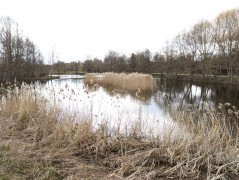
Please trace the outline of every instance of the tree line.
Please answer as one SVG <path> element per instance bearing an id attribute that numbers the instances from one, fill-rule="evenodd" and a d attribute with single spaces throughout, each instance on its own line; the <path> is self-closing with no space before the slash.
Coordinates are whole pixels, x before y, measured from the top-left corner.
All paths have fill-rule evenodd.
<path id="1" fill-rule="evenodd" d="M 134 53 L 129 57 L 123 54 L 118 53 L 110 50 L 103 60 L 97 58 L 85 60 L 84 65 L 85 70 L 89 72 L 103 72 L 107 71 L 120 72 L 132 72 L 155 73 L 186 73 L 192 75 L 196 73 L 204 75 L 219 75 L 224 74 L 232 76 L 235 75 L 239 75 L 239 9 L 235 9 L 227 11 L 221 13 L 211 22 L 207 20 L 201 20 L 197 23 L 189 30 L 180 32 L 171 42 L 167 42 L 165 46 L 160 51 L 153 54 L 148 49 Z"/>
<path id="2" fill-rule="evenodd" d="M 22 80 L 26 77 L 39 77 L 54 73 L 64 73 L 73 72 L 77 73 L 81 71 L 92 72 L 131 72 L 154 73 L 183 73 L 193 75 L 193 74 L 212 75 L 222 75 L 239 76 L 239 9 L 234 9 L 220 13 L 212 22 L 203 19 L 196 23 L 191 29 L 180 32 L 171 42 L 167 42 L 165 46 L 161 48 L 159 52 L 153 53 L 147 49 L 133 53 L 129 56 L 115 51 L 109 51 L 107 55 L 103 59 L 95 58 L 88 58 L 82 63 L 78 61 L 67 63 L 60 61 L 55 62 L 55 54 L 51 53 L 49 65 L 44 65 L 44 59 L 39 49 L 29 38 L 24 36 L 19 28 L 18 24 L 8 17 L 0 18 L 0 82 L 12 81 L 13 79 Z"/>
<path id="3" fill-rule="evenodd" d="M 54 75 L 55 74 L 76 74 L 81 73 L 85 71 L 83 65 L 83 63 L 79 61 L 74 61 L 67 63 L 59 60 L 55 63 L 54 63 L 52 67 Z"/>
<path id="4" fill-rule="evenodd" d="M 18 24 L 9 17 L 4 17 L 0 19 L 0 82 L 4 82 L 16 80 L 23 80 L 27 77 L 32 77 L 43 76 L 47 74 L 47 67 L 43 64 L 44 60 L 42 55 L 39 49 L 28 37 L 24 37 L 20 29 L 19 28 Z"/>

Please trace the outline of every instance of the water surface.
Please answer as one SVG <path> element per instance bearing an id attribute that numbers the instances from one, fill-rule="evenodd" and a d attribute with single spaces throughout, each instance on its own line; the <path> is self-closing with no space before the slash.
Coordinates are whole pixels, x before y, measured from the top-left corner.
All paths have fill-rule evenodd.
<path id="1" fill-rule="evenodd" d="M 232 102 L 237 108 L 239 104 L 238 86 L 229 86 L 211 85 L 168 80 L 155 79 L 158 88 L 152 93 L 142 94 L 140 98 L 136 97 L 135 92 L 130 92 L 114 88 L 110 86 L 106 87 L 102 86 L 90 86 L 84 83 L 84 77 L 79 75 L 62 75 L 60 79 L 51 80 L 43 83 L 41 93 L 54 105 L 59 107 L 76 118 L 76 119 L 83 116 L 92 120 L 95 126 L 105 123 L 113 130 L 118 128 L 123 129 L 130 129 L 133 125 L 137 124 L 145 134 L 151 133 L 154 134 L 160 134 L 164 129 L 169 128 L 180 130 L 179 125 L 172 120 L 169 111 L 169 107 L 167 103 L 171 102 L 170 108 L 185 108 L 188 104 L 192 104 L 194 107 L 208 109 L 215 107 L 220 103 Z"/>

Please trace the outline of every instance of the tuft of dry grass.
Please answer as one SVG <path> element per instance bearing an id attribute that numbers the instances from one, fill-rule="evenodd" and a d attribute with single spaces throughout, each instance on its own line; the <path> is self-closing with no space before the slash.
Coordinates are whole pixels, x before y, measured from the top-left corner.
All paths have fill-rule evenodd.
<path id="1" fill-rule="evenodd" d="M 115 86 L 113 87 L 119 88 L 124 90 L 135 91 L 152 91 L 155 89 L 156 85 L 155 81 L 152 76 L 148 74 L 136 73 L 132 73 L 128 74 L 124 73 L 116 73 L 106 72 L 108 73 L 96 74 L 86 74 L 85 79 L 85 83 L 90 84 L 110 85 Z"/>
<path id="2" fill-rule="evenodd" d="M 239 179 L 239 149 L 238 145 L 239 135 L 238 112 L 234 108 L 233 113 L 228 110 L 228 105 L 221 105 L 218 110 L 214 109 L 208 111 L 206 115 L 196 108 L 189 113 L 185 110 L 181 111 L 171 112 L 176 122 L 180 124 L 182 129 L 181 133 L 187 133 L 186 139 L 179 134 L 175 135 L 172 129 L 165 130 L 166 133 L 155 138 L 146 138 L 141 136 L 140 130 L 142 125 L 137 125 L 126 133 L 117 132 L 109 133 L 109 128 L 107 124 L 101 124 L 97 128 L 93 126 L 92 119 L 83 115 L 87 112 L 83 112 L 81 118 L 76 120 L 70 115 L 62 112 L 56 107 L 47 105 L 45 100 L 38 99 L 36 92 L 37 86 L 24 84 L 20 90 L 14 89 L 9 89 L 2 102 L 2 110 L 0 114 L 1 125 L 12 127 L 5 130 L 10 140 L 13 136 L 20 141 L 28 144 L 28 154 L 30 150 L 34 154 L 40 154 L 37 159 L 42 165 L 32 169 L 27 166 L 25 172 L 31 174 L 33 178 L 41 178 L 40 173 L 42 168 L 61 177 L 77 177 L 77 167 L 86 167 L 93 166 L 92 171 L 87 168 L 85 174 L 92 174 L 99 178 L 98 172 L 106 172 L 101 174 L 101 178 L 136 179 L 221 179 Z M 35 164 L 28 158 L 27 164 Z M 22 154 L 15 154 L 16 157 L 21 156 L 25 151 L 21 151 Z M 5 169 L 0 166 L 0 172 Z M 87 177 L 93 179 L 92 175 Z M 78 164 L 83 162 L 83 166 Z M 49 168 L 54 170 L 49 171 Z"/>

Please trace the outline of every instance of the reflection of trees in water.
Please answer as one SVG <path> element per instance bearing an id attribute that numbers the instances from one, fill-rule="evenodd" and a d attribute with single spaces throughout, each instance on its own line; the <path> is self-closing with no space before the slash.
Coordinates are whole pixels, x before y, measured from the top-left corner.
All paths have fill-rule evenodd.
<path id="1" fill-rule="evenodd" d="M 121 98 L 125 98 L 129 95 L 134 98 L 143 101 L 141 102 L 147 104 L 151 102 L 151 97 L 156 103 L 158 100 L 158 95 L 159 97 L 158 91 L 162 92 L 167 93 L 168 99 L 176 106 L 180 106 L 181 109 L 185 108 L 188 104 L 192 104 L 194 108 L 203 108 L 216 107 L 219 103 L 223 103 L 230 102 L 238 108 L 239 106 L 239 89 L 238 85 L 211 85 L 204 83 L 199 83 L 173 80 L 156 79 L 157 87 L 156 92 L 140 92 L 138 98 L 136 95 L 136 91 L 128 91 L 117 89 L 112 86 L 100 86 L 109 96 L 113 97 L 117 96 Z M 43 84 L 47 83 L 60 85 L 68 83 L 69 84 L 75 84 L 77 88 L 83 82 L 78 79 L 61 79 L 57 80 L 44 81 L 40 83 Z M 93 85 L 88 85 L 88 91 L 95 91 L 97 87 Z M 164 106 L 160 106 L 159 108 L 164 108 Z"/>
<path id="2" fill-rule="evenodd" d="M 158 87 L 160 91 L 154 98 L 156 100 L 158 107 L 171 116 L 173 121 L 186 126 L 191 128 L 189 129 L 201 129 L 206 133 L 210 131 L 215 126 L 219 128 L 219 133 L 229 132 L 227 133 L 233 139 L 237 137 L 239 131 L 238 127 L 239 117 L 238 118 L 239 111 L 237 110 L 239 106 L 238 90 L 238 86 L 225 86 L 201 84 L 194 84 L 186 82 L 164 81 L 158 81 Z M 199 92 L 195 93 L 197 90 L 198 87 Z M 233 102 L 231 104 L 225 102 Z M 168 92 L 166 94 L 162 92 Z"/>
<path id="3" fill-rule="evenodd" d="M 159 95 L 158 91 L 162 92 L 167 94 L 167 99 L 170 100 L 174 108 L 176 107 L 180 109 L 185 109 L 189 104 L 193 106 L 193 108 L 207 110 L 211 108 L 216 107 L 219 103 L 223 103 L 230 102 L 237 107 L 239 107 L 238 86 L 228 85 L 230 86 L 222 85 L 211 85 L 204 83 L 195 83 L 183 81 L 172 80 L 156 79 L 157 87 L 157 92 L 140 92 L 140 97 L 141 102 L 147 104 L 151 102 L 151 96 L 161 110 L 168 111 L 164 108 L 168 108 L 165 103 L 159 103 Z M 113 86 L 106 85 L 108 86 L 100 86 L 109 96 L 113 97 L 117 96 L 121 98 L 124 98 L 129 95 L 136 99 L 140 99 L 136 96 L 136 92 L 117 89 Z M 94 91 L 94 85 L 89 85 L 89 91 Z"/>
<path id="4" fill-rule="evenodd" d="M 177 103 L 182 108 L 183 108 L 189 104 L 191 104 L 196 108 L 203 108 L 216 107 L 219 103 L 223 103 L 230 102 L 237 107 L 239 106 L 239 97 L 238 92 L 239 90 L 238 85 L 210 85 L 203 83 L 194 83 L 182 81 L 170 80 L 165 80 L 157 79 L 157 86 L 159 91 L 167 93 L 169 98 L 173 103 Z"/>
<path id="5" fill-rule="evenodd" d="M 231 85 L 233 84 L 226 86 L 221 86 L 216 89 L 216 93 L 215 97 L 216 96 L 215 100 L 217 103 L 221 103 L 230 102 L 234 105 L 239 106 L 239 100 L 238 89 L 238 85 Z"/>

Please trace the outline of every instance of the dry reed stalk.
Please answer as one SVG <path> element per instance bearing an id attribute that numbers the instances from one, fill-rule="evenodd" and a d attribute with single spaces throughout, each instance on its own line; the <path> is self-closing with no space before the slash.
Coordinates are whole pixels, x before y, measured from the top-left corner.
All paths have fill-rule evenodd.
<path id="1" fill-rule="evenodd" d="M 126 90 L 133 91 L 152 91 L 154 90 L 156 85 L 154 80 L 152 76 L 148 74 L 136 73 L 132 73 L 128 74 L 124 73 L 115 73 L 107 72 L 109 73 L 95 74 L 87 74 L 85 77 L 85 82 L 89 84 L 93 84 L 110 85 L 114 86 L 114 87 Z"/>
<path id="2" fill-rule="evenodd" d="M 189 134 L 186 139 L 179 136 L 172 135 L 174 131 L 169 131 L 164 136 L 160 136 L 155 139 L 142 139 L 138 125 L 135 125 L 135 129 L 131 129 L 126 135 L 118 132 L 109 136 L 107 124 L 103 124 L 97 129 L 92 125 L 92 121 L 87 118 L 79 119 L 77 123 L 67 114 L 59 121 L 58 115 L 59 111 L 56 107 L 49 107 L 41 100 L 36 99 L 33 91 L 36 87 L 24 85 L 19 93 L 11 93 L 11 96 L 6 96 L 3 105 L 1 116 L 7 115 L 12 121 L 16 123 L 17 130 L 20 126 L 22 131 L 31 131 L 35 142 L 35 148 L 41 148 L 46 150 L 46 155 L 53 159 L 57 156 L 65 157 L 66 158 L 70 156 L 78 157 L 90 163 L 95 163 L 102 164 L 107 168 L 114 172 L 120 178 L 136 179 L 143 178 L 153 178 L 202 179 L 225 178 L 234 179 L 239 178 L 239 165 L 238 131 L 239 127 L 238 120 L 234 114 L 224 114 L 218 111 L 210 111 L 207 116 L 202 115 L 196 118 L 194 115 L 181 112 L 175 112 L 175 121 L 179 122 Z M 112 79 L 108 78 L 107 83 L 113 83 Z M 233 123 L 233 127 L 226 122 L 229 120 Z M 197 123 L 197 119 L 201 119 L 202 123 Z"/>

